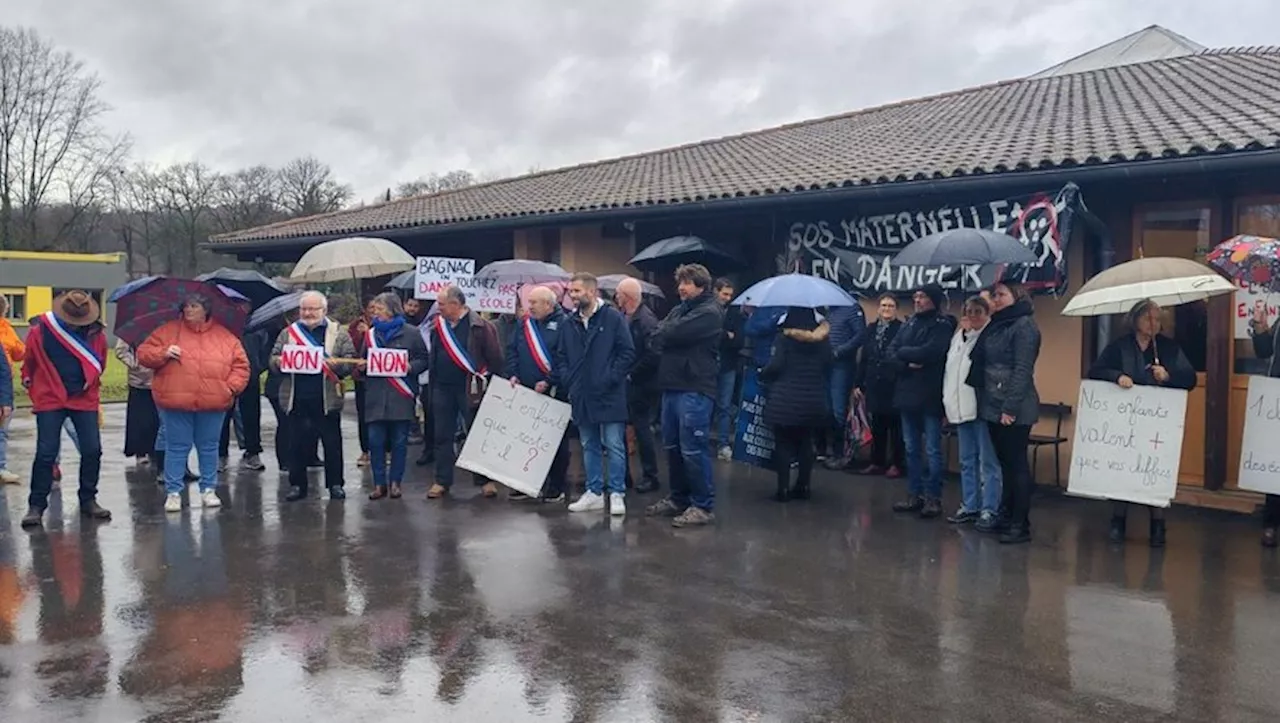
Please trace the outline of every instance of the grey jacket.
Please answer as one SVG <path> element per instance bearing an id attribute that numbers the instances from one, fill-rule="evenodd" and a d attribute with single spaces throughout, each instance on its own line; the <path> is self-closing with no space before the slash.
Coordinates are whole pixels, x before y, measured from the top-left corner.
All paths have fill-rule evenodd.
<path id="1" fill-rule="evenodd" d="M 992 316 L 992 320 L 979 337 L 979 349 L 974 349 L 971 379 L 981 370 L 982 379 L 979 383 L 979 417 L 987 422 L 998 423 L 1004 413 L 1011 415 L 1017 425 L 1034 425 L 1038 419 L 1040 402 L 1034 379 L 1034 371 L 1041 343 L 1041 334 L 1034 320 L 1030 302 L 1020 302 Z"/>
<path id="2" fill-rule="evenodd" d="M 429 358 L 427 349 L 418 327 L 406 323 L 395 336 L 383 344 L 382 348 L 407 350 L 409 359 L 409 375 L 405 380 L 413 394 L 410 398 L 396 390 L 388 378 L 363 376 L 364 390 L 364 410 L 366 423 L 390 421 L 410 421 L 416 417 L 416 403 L 419 389 L 418 378 L 428 368 Z M 361 352 L 368 353 L 362 347 Z"/>
<path id="3" fill-rule="evenodd" d="M 113 351 L 117 357 L 127 367 L 127 383 L 130 388 L 147 390 L 151 389 L 155 371 L 138 363 L 135 350 L 126 342 L 118 338 Z"/>
<path id="4" fill-rule="evenodd" d="M 357 354 L 350 337 L 345 328 L 334 320 L 326 318 L 327 324 L 324 345 L 327 358 L 354 359 Z M 324 405 L 327 414 L 342 411 L 345 397 L 341 380 L 349 376 L 354 368 L 351 363 L 336 364 L 332 371 L 338 378 L 337 382 L 326 374 L 323 387 Z M 286 412 L 293 412 L 293 374 L 281 374 L 279 401 Z M 280 357 L 284 346 L 293 343 L 287 326 L 278 335 L 270 357 L 270 364 L 272 371 L 278 372 Z"/>

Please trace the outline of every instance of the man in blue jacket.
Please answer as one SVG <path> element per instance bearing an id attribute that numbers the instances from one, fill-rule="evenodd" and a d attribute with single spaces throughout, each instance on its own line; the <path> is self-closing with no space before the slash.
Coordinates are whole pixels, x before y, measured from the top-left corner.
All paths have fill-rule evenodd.
<path id="1" fill-rule="evenodd" d="M 579 431 L 586 477 L 586 492 L 568 508 L 572 513 L 605 509 L 603 493 L 606 462 L 610 492 L 609 507 L 612 515 L 625 515 L 625 480 L 628 461 L 625 429 L 628 420 L 627 377 L 634 359 L 634 346 L 626 320 L 618 310 L 600 301 L 596 277 L 588 273 L 577 273 L 571 279 L 570 294 L 578 311 L 568 321 L 559 341 L 559 358 L 552 362 L 561 365 L 560 379 L 568 388 L 573 419 Z"/>
<path id="2" fill-rule="evenodd" d="M 560 380 L 561 369 L 556 363 L 559 343 L 570 320 L 557 301 L 555 293 L 545 286 L 537 286 L 529 292 L 529 311 L 508 337 L 506 355 L 506 373 L 512 385 L 523 385 L 560 401 L 568 401 L 567 390 Z M 562 502 L 565 497 L 567 471 L 570 457 L 568 445 L 569 435 L 566 429 L 538 498 L 545 502 Z M 527 495 L 513 490 L 508 495 L 509 499 L 517 500 L 528 499 Z"/>
<path id="3" fill-rule="evenodd" d="M 831 441 L 830 456 L 837 459 L 843 456 L 843 442 L 850 397 L 856 376 L 857 356 L 867 330 L 867 323 L 860 303 L 845 307 L 831 307 L 825 317 L 830 327 L 829 343 L 831 347 L 834 361 L 831 369 L 830 380 L 831 407 L 833 412 L 835 434 Z"/>

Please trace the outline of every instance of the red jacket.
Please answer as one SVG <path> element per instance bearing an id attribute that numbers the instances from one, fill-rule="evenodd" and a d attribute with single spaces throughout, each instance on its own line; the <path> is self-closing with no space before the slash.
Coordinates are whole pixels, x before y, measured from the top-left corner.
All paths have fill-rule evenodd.
<path id="1" fill-rule="evenodd" d="M 87 387 L 84 393 L 69 398 L 64 385 L 45 349 L 46 344 L 58 344 L 58 340 L 45 338 L 47 333 L 42 324 L 33 324 L 28 331 L 22 371 L 22 380 L 32 402 L 33 412 L 38 413 L 63 409 L 75 411 L 99 411 L 101 378 L 96 372 L 90 374 L 86 368 Z M 90 351 L 105 365 L 107 350 L 106 334 L 98 324 L 88 332 L 87 340 Z"/>

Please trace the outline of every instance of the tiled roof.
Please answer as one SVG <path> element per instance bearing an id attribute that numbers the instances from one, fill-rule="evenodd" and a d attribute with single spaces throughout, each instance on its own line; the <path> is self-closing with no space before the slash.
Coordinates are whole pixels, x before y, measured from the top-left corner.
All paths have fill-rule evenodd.
<path id="1" fill-rule="evenodd" d="M 646 153 L 533 174 L 440 193 L 293 220 L 212 237 L 211 248 L 268 240 L 325 237 L 490 220 L 509 220 L 514 227 L 533 217 L 789 193 L 802 194 L 808 190 L 1099 164 L 1112 164 L 1198 154 L 1227 153 L 1280 147 L 1280 47 L 1220 50 L 1063 76 L 1010 81 Z"/>

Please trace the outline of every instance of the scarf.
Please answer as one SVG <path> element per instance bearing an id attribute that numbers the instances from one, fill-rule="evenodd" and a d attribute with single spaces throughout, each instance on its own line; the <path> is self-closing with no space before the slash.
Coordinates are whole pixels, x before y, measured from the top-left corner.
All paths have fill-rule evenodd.
<path id="1" fill-rule="evenodd" d="M 375 319 L 370 323 L 375 332 L 380 343 L 385 344 L 402 329 L 406 322 L 404 316 L 398 315 L 386 320 Z"/>
<path id="2" fill-rule="evenodd" d="M 876 348 L 880 351 L 884 351 L 885 347 L 885 342 L 887 338 L 887 332 L 890 327 L 890 320 L 878 319 L 875 326 L 874 337 Z"/>

